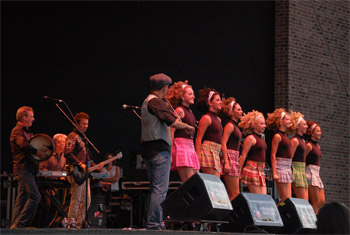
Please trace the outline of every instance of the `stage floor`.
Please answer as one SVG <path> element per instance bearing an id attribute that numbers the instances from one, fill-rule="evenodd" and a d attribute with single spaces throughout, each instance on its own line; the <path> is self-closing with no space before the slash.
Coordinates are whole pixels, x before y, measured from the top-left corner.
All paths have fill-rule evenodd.
<path id="1" fill-rule="evenodd" d="M 127 235 L 138 234 L 140 235 L 145 234 L 154 234 L 159 235 L 168 234 L 166 235 L 173 234 L 179 235 L 182 234 L 190 235 L 203 234 L 220 234 L 224 235 L 228 234 L 233 235 L 231 234 L 237 235 L 245 233 L 239 233 L 217 232 L 194 231 L 174 230 L 168 230 L 158 231 L 154 230 L 136 229 L 98 229 L 94 228 L 86 229 L 66 229 L 62 228 L 42 229 L 35 228 L 15 229 L 2 229 L 0 230 L 0 234 L 123 234 Z M 252 234 L 259 234 L 257 233 L 249 233 Z"/>

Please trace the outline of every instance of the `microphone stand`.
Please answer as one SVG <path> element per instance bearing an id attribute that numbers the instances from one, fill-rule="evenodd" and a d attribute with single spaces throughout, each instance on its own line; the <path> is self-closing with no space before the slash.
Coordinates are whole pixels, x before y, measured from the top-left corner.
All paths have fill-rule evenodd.
<path id="1" fill-rule="evenodd" d="M 100 152 L 92 143 L 88 138 L 84 132 L 80 130 L 80 129 L 73 116 L 67 104 L 63 101 L 73 118 L 74 122 L 70 119 L 67 115 L 57 103 L 56 102 L 56 106 L 71 123 L 80 133 L 83 137 L 85 143 L 86 153 L 86 169 L 85 182 L 86 186 L 85 205 L 85 224 L 87 228 L 89 226 L 88 213 L 88 170 L 89 166 L 88 161 L 89 149 L 88 145 L 90 144 L 95 150 L 97 153 L 101 153 Z"/>
<path id="2" fill-rule="evenodd" d="M 141 116 L 135 111 L 135 108 L 131 107 L 132 110 L 135 115 L 141 120 L 142 120 Z M 127 108 L 123 106 L 127 106 L 125 105 L 122 106 L 124 107 L 122 108 L 127 109 Z"/>
<path id="3" fill-rule="evenodd" d="M 88 199 L 89 187 L 88 183 L 89 165 L 88 160 L 89 162 L 88 156 L 89 154 L 88 139 L 84 139 L 86 148 L 86 166 L 85 183 L 86 194 L 85 197 L 85 228 L 89 228 L 90 226 L 88 216 L 89 218 L 88 211 Z M 91 193 L 90 196 L 90 200 L 92 200 L 91 197 Z"/>
<path id="4" fill-rule="evenodd" d="M 132 110 L 137 117 L 141 120 L 142 120 L 141 116 L 134 110 L 136 109 L 132 109 Z"/>

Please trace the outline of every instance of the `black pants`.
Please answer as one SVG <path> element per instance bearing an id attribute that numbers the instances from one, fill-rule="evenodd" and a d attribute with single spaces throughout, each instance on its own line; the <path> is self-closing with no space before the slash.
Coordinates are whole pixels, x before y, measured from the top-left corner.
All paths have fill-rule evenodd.
<path id="1" fill-rule="evenodd" d="M 11 228 L 20 228 L 27 227 L 35 212 L 41 199 L 41 195 L 40 194 L 35 180 L 35 176 L 31 173 L 26 171 L 18 171 L 14 173 L 18 183 L 17 191 L 17 195 L 15 203 L 14 210 L 12 216 L 12 223 Z"/>

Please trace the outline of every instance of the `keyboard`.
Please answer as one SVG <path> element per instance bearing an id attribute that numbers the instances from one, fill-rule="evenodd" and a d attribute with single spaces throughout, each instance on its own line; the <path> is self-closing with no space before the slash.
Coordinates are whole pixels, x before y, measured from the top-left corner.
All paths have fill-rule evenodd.
<path id="1" fill-rule="evenodd" d="M 55 171 L 43 170 L 39 170 L 39 172 L 37 176 L 55 177 L 67 177 L 67 172 L 65 171 Z"/>

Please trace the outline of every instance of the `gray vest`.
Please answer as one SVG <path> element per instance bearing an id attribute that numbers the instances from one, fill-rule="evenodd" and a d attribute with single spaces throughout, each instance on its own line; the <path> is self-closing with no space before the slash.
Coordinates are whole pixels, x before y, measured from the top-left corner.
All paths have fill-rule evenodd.
<path id="1" fill-rule="evenodd" d="M 165 141 L 171 146 L 171 136 L 170 127 L 156 116 L 148 112 L 148 103 L 151 99 L 155 98 L 159 98 L 157 96 L 150 94 L 144 101 L 141 109 L 142 123 L 142 142 L 157 140 L 161 139 Z"/>

